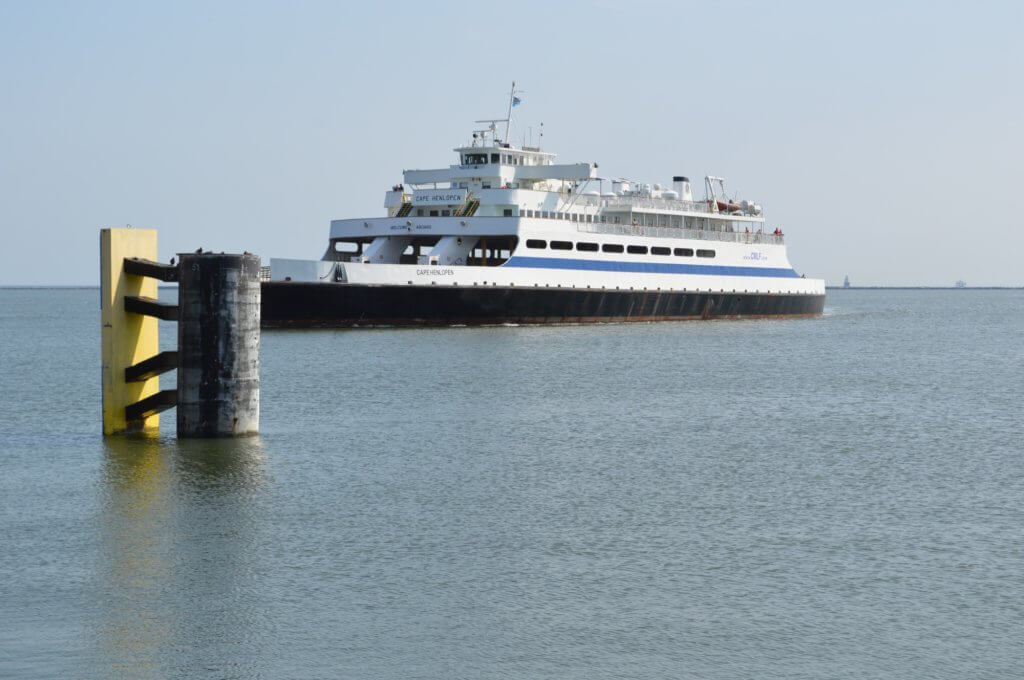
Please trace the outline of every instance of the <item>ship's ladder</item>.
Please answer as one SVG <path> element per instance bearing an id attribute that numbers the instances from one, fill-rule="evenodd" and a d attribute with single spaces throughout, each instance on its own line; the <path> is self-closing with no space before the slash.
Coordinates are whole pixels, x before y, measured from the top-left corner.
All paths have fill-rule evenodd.
<path id="1" fill-rule="evenodd" d="M 466 202 L 455 212 L 456 216 L 473 216 L 480 205 L 480 200 L 477 198 L 468 198 Z"/>
<path id="2" fill-rule="evenodd" d="M 395 215 L 397 217 L 405 217 L 411 212 L 412 208 L 412 203 L 407 201 L 402 203 Z"/>

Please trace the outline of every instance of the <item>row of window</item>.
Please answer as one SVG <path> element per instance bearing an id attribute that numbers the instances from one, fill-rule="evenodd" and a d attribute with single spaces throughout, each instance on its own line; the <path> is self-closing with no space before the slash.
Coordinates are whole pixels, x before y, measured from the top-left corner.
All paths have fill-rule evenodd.
<path id="1" fill-rule="evenodd" d="M 452 216 L 453 211 L 450 209 L 431 209 L 429 212 L 429 216 L 433 217 L 444 216 Z M 503 209 L 503 216 L 508 217 L 514 216 L 512 209 Z M 426 210 L 422 208 L 418 208 L 416 211 L 416 216 L 426 216 Z"/>
<path id="2" fill-rule="evenodd" d="M 531 165 L 536 164 L 536 157 L 527 155 L 491 153 L 489 157 L 490 163 L 495 164 L 518 165 Z M 469 153 L 463 155 L 463 165 L 483 165 L 488 164 L 488 153 Z"/>
<path id="3" fill-rule="evenodd" d="M 746 223 L 715 219 L 670 215 L 635 213 L 632 218 L 632 225 L 637 226 L 682 227 L 698 230 L 712 230 L 728 232 L 749 231 L 750 223 Z M 520 215 L 530 218 L 552 219 L 578 222 L 620 224 L 629 223 L 627 216 L 611 215 L 594 215 L 535 210 L 518 210 Z M 432 209 L 416 208 L 416 216 L 447 217 L 453 215 L 453 209 Z M 517 210 L 506 207 L 503 211 L 503 216 L 508 217 L 516 216 Z M 759 227 L 757 233 L 761 233 L 763 228 Z"/>
<path id="4" fill-rule="evenodd" d="M 623 217 L 606 215 L 602 216 L 598 216 L 580 213 L 569 213 L 554 211 L 547 211 L 526 209 L 521 211 L 523 216 L 531 218 L 553 219 L 592 223 L 601 221 L 621 223 Z"/>
<path id="5" fill-rule="evenodd" d="M 739 232 L 745 229 L 749 231 L 749 226 L 744 227 L 743 223 L 704 218 L 686 217 L 676 216 L 648 214 L 634 214 L 632 224 L 636 226 L 670 226 L 677 227 L 684 226 L 689 229 L 702 230 L 708 229 L 727 232 Z M 619 224 L 628 223 L 626 216 L 609 215 L 590 215 L 579 213 L 566 213 L 554 211 L 523 210 L 518 212 L 525 217 L 562 220 L 578 222 Z M 432 209 L 416 208 L 416 216 L 445 217 L 452 216 L 454 211 L 450 209 Z M 506 208 L 501 213 L 506 217 L 516 216 L 516 209 Z M 760 227 L 757 233 L 762 233 Z"/>
<path id="6" fill-rule="evenodd" d="M 586 252 L 595 252 L 599 250 L 606 253 L 624 253 L 642 255 L 648 254 L 665 256 L 672 255 L 682 257 L 688 257 L 715 258 L 716 250 L 706 249 L 672 248 L 662 246 L 630 245 L 625 246 L 615 243 L 600 244 L 592 242 L 575 242 L 575 250 Z M 553 250 L 561 250 L 566 251 L 574 249 L 574 244 L 569 241 L 552 240 L 549 244 L 546 240 L 536 239 L 527 239 L 526 247 L 532 249 L 545 249 L 549 247 Z"/>
<path id="7" fill-rule="evenodd" d="M 637 226 L 683 227 L 691 229 L 708 229 L 713 227 L 725 231 L 733 231 L 733 225 L 716 219 L 711 223 L 708 218 L 702 218 L 687 216 L 638 213 L 633 213 L 631 217 L 629 215 L 570 213 L 551 211 L 524 209 L 520 215 L 530 218 L 550 219 L 589 223 L 630 224 Z"/>
<path id="8" fill-rule="evenodd" d="M 532 217 L 568 220 L 574 221 L 591 222 L 605 221 L 615 223 L 622 223 L 621 217 L 587 215 L 576 213 L 566 213 L 551 211 L 525 210 L 520 213 L 527 217 Z M 432 209 L 428 211 L 423 208 L 416 208 L 416 215 L 436 217 L 441 216 L 451 216 L 452 209 Z M 516 210 L 507 207 L 503 212 L 504 217 L 515 216 Z"/>
<path id="9" fill-rule="evenodd" d="M 590 223 L 629 224 L 634 226 L 669 227 L 684 228 L 694 230 L 710 230 L 728 232 L 753 232 L 755 227 L 758 234 L 764 230 L 761 223 L 714 218 L 654 213 L 631 213 L 630 215 L 569 213 L 527 209 L 522 209 L 520 215 L 529 218 L 551 219 Z"/>

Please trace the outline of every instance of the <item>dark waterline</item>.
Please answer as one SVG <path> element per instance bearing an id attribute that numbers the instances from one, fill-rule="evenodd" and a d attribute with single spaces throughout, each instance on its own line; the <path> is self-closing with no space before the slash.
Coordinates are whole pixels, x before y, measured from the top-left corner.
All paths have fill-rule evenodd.
<path id="1" fill-rule="evenodd" d="M 100 438 L 98 300 L 94 289 L 0 289 L 0 676 L 137 678 L 370 677 L 1014 678 L 1024 676 L 1024 467 L 1019 413 L 1024 379 L 1024 291 L 829 291 L 825 317 L 810 320 L 693 322 L 586 326 L 349 331 L 264 332 L 262 435 L 237 441 L 175 441 L 170 412 L 159 439 Z M 173 342 L 173 324 L 162 325 L 164 347 Z"/>

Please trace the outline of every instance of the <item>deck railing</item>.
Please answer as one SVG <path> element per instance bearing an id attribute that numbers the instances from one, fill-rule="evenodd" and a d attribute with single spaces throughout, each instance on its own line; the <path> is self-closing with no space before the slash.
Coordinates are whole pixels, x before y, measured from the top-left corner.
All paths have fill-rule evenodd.
<path id="1" fill-rule="evenodd" d="M 711 209 L 707 200 L 695 201 L 690 201 L 679 199 L 672 199 L 648 197 L 624 196 L 622 197 L 602 197 L 601 202 L 604 207 L 608 208 L 625 207 L 660 210 L 667 210 L 679 212 L 694 212 L 708 214 L 719 214 Z"/>
<path id="2" fill-rule="evenodd" d="M 579 194 L 574 196 L 570 195 L 562 197 L 562 211 L 577 206 L 600 207 L 607 209 L 623 208 L 705 214 L 709 215 L 734 216 L 729 213 L 712 209 L 710 200 L 690 200 L 655 197 L 629 196 L 598 196 L 586 194 Z M 760 216 L 747 212 L 734 215 L 740 219 L 750 219 Z"/>
<path id="3" fill-rule="evenodd" d="M 592 223 L 576 222 L 577 231 L 587 233 L 681 239 L 687 239 L 742 243 L 779 245 L 784 243 L 783 235 L 770 233 L 756 232 L 734 232 L 710 230 L 698 230 L 673 227 L 659 227 L 596 222 Z"/>

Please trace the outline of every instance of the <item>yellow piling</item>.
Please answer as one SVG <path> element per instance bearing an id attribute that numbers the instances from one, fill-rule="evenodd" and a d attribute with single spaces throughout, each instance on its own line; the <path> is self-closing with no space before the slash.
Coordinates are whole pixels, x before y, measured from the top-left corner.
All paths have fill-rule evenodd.
<path id="1" fill-rule="evenodd" d="M 159 376 L 128 384 L 125 380 L 125 369 L 159 353 L 158 321 L 155 317 L 124 312 L 124 296 L 129 295 L 157 298 L 157 282 L 154 278 L 125 274 L 123 262 L 125 258 L 137 257 L 157 261 L 157 233 L 156 229 L 111 228 L 101 230 L 100 239 L 101 267 L 101 344 L 103 431 L 105 436 L 130 430 L 156 431 L 159 427 L 159 414 L 144 417 L 141 422 L 129 423 L 125 416 L 125 407 L 159 391 Z"/>

